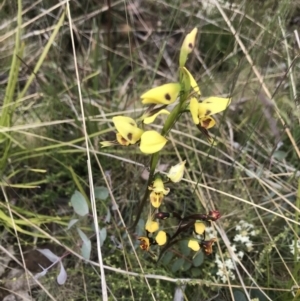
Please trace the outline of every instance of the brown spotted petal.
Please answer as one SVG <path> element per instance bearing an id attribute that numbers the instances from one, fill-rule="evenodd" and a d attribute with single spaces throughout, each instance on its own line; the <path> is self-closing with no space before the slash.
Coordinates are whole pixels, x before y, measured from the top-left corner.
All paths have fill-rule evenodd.
<path id="1" fill-rule="evenodd" d="M 199 118 L 200 124 L 200 126 L 206 129 L 209 129 L 213 127 L 216 123 L 214 119 L 210 116 L 206 117 Z"/>
<path id="2" fill-rule="evenodd" d="M 200 243 L 201 247 L 205 253 L 207 255 L 213 254 L 212 253 L 212 247 L 214 243 L 215 243 L 217 239 L 215 238 L 213 238 L 208 241 L 201 241 Z"/>
<path id="3" fill-rule="evenodd" d="M 117 136 L 117 140 L 121 145 L 125 145 L 134 144 L 141 139 L 141 137 L 144 131 L 141 129 L 137 127 L 136 123 L 132 118 L 124 116 L 117 116 L 112 118 L 113 121 L 116 129 L 118 133 Z"/>
<path id="4" fill-rule="evenodd" d="M 152 191 L 150 194 L 150 201 L 153 207 L 155 208 L 159 208 L 161 204 L 164 197 L 164 194 L 162 192 L 158 192 Z"/>
<path id="5" fill-rule="evenodd" d="M 150 239 L 147 237 L 138 237 L 138 240 L 140 240 L 140 248 L 145 251 L 148 251 L 150 247 Z"/>
<path id="6" fill-rule="evenodd" d="M 197 28 L 195 28 L 188 34 L 187 34 L 185 38 L 181 47 L 180 52 L 179 63 L 180 67 L 183 67 L 185 64 L 186 63 L 188 54 L 191 53 L 195 46 L 195 40 L 197 32 Z"/>
<path id="7" fill-rule="evenodd" d="M 146 92 L 141 96 L 142 102 L 144 104 L 161 104 L 168 105 L 174 103 L 178 96 L 181 89 L 181 87 L 180 83 L 168 83 L 170 84 L 165 84 L 154 88 Z"/>

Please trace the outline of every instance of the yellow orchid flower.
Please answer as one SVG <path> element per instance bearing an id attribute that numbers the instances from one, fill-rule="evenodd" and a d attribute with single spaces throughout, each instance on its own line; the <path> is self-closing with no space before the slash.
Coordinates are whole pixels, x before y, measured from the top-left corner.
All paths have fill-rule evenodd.
<path id="1" fill-rule="evenodd" d="M 201 243 L 200 243 L 203 250 L 206 255 L 208 255 L 212 254 L 213 250 L 212 249 L 213 244 L 218 240 L 215 238 L 213 238 L 208 241 L 201 241 Z"/>
<path id="2" fill-rule="evenodd" d="M 145 226 L 146 231 L 150 232 L 148 233 L 153 233 L 157 231 L 159 228 L 159 223 L 155 221 L 153 221 L 150 219 L 148 219 Z"/>
<path id="3" fill-rule="evenodd" d="M 165 109 L 162 109 L 158 110 L 158 111 L 154 113 L 150 112 L 149 114 L 146 114 L 146 116 L 142 116 L 141 118 L 145 124 L 150 124 L 154 122 L 158 115 L 163 114 L 168 115 L 171 113 L 167 110 Z"/>
<path id="4" fill-rule="evenodd" d="M 159 231 L 155 239 L 155 240 L 159 246 L 163 246 L 162 245 L 166 244 L 167 240 L 167 236 L 165 231 Z"/>
<path id="5" fill-rule="evenodd" d="M 165 138 L 157 132 L 153 130 L 152 130 L 144 132 L 141 136 L 140 149 L 142 153 L 148 154 L 152 154 L 157 152 L 161 150 L 163 148 L 167 141 L 167 139 Z"/>
<path id="6" fill-rule="evenodd" d="M 153 190 L 150 194 L 150 201 L 153 207 L 158 208 L 159 208 L 162 202 L 164 195 L 163 193 L 157 193 L 154 191 Z"/>
<path id="7" fill-rule="evenodd" d="M 194 229 L 195 233 L 199 235 L 203 235 L 203 234 L 205 231 L 206 227 L 204 223 L 197 221 L 196 221 L 194 225 Z"/>
<path id="8" fill-rule="evenodd" d="M 187 68 L 183 67 L 183 69 L 186 73 L 187 74 L 190 81 L 190 85 L 192 89 L 193 89 L 196 94 L 200 96 L 201 94 L 201 92 L 199 87 L 196 81 L 193 76 L 188 70 Z"/>
<path id="9" fill-rule="evenodd" d="M 112 146 L 118 144 L 125 146 L 129 146 L 128 145 L 137 143 L 141 138 L 141 137 L 144 132 L 142 129 L 138 128 L 136 123 L 132 118 L 124 116 L 116 116 L 112 118 L 114 124 L 117 131 L 116 136 L 116 141 L 106 141 L 100 142 L 101 146 L 104 147 Z"/>
<path id="10" fill-rule="evenodd" d="M 189 52 L 190 54 L 193 50 L 195 45 L 195 41 L 197 32 L 197 28 L 195 28 L 188 34 L 187 34 L 185 38 L 181 47 L 179 61 L 179 66 L 182 67 L 185 65 Z"/>
<path id="11" fill-rule="evenodd" d="M 151 186 L 148 187 L 148 189 L 153 191 L 157 193 L 164 193 L 162 194 L 166 195 L 168 194 L 170 190 L 169 188 L 165 188 L 164 185 L 164 184 L 160 176 L 158 175 L 157 175 Z"/>
<path id="12" fill-rule="evenodd" d="M 144 104 L 163 104 L 168 105 L 174 103 L 178 96 L 181 89 L 181 87 L 180 83 L 168 83 L 170 84 L 165 84 L 154 88 L 146 92 L 141 96 L 142 102 Z"/>
<path id="13" fill-rule="evenodd" d="M 212 115 L 220 112 L 225 110 L 229 105 L 232 99 L 228 98 L 214 97 L 210 97 L 199 103 L 197 99 L 193 97 L 190 101 L 190 111 L 192 116 L 193 122 L 197 125 L 199 124 L 202 128 L 208 129 L 214 126 L 216 122 L 215 121 L 210 115 Z"/>
<path id="14" fill-rule="evenodd" d="M 160 207 L 161 204 L 164 196 L 168 194 L 170 190 L 169 188 L 165 188 L 162 179 L 159 177 L 161 176 L 157 176 L 151 186 L 148 187 L 148 189 L 152 191 L 150 194 L 150 201 L 153 207 L 157 208 Z"/>
<path id="15" fill-rule="evenodd" d="M 188 242 L 188 247 L 194 251 L 196 251 L 196 252 L 200 250 L 200 246 L 198 241 L 195 239 L 190 239 Z"/>
<path id="16" fill-rule="evenodd" d="M 150 239 L 147 237 L 138 237 L 138 240 L 140 240 L 140 248 L 145 251 L 148 251 L 150 247 Z"/>
<path id="17" fill-rule="evenodd" d="M 132 118 L 124 116 L 117 116 L 112 118 L 113 121 L 116 129 L 119 135 L 117 135 L 117 139 L 120 144 L 123 144 L 119 142 L 123 140 L 124 140 L 130 144 L 134 144 L 138 141 L 139 141 L 144 131 L 142 129 L 138 128 L 136 123 Z"/>
<path id="18" fill-rule="evenodd" d="M 174 166 L 171 167 L 167 176 L 173 183 L 177 183 L 177 182 L 181 181 L 182 178 L 184 173 L 184 169 L 186 161 L 185 159 L 183 162 L 179 163 Z"/>

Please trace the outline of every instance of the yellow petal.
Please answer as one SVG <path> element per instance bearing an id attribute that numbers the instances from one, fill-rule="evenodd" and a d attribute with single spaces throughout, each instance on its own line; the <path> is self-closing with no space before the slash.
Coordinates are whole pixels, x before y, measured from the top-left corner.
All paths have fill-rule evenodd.
<path id="1" fill-rule="evenodd" d="M 134 119 L 131 118 L 126 116 L 116 116 L 112 118 L 113 121 L 116 128 L 118 132 L 120 132 L 120 128 L 125 124 L 129 124 L 135 127 L 137 126 L 137 125 Z"/>
<path id="2" fill-rule="evenodd" d="M 199 103 L 199 111 L 198 113 L 199 117 L 202 117 L 215 114 L 225 110 L 230 104 L 231 100 L 230 98 L 212 97 L 206 98 L 203 102 Z"/>
<path id="3" fill-rule="evenodd" d="M 150 194 L 150 199 L 151 205 L 155 208 L 159 208 L 162 202 L 164 196 L 163 193 L 157 193 L 154 191 L 153 190 Z"/>
<path id="4" fill-rule="evenodd" d="M 144 118 L 143 121 L 145 124 L 151 124 L 153 121 L 154 123 L 154 121 L 158 115 L 163 114 L 169 115 L 171 113 L 168 110 L 164 109 L 161 110 L 151 116 Z"/>
<path id="5" fill-rule="evenodd" d="M 167 241 L 167 236 L 165 231 L 159 231 L 155 239 L 158 245 L 160 246 L 164 245 Z"/>
<path id="6" fill-rule="evenodd" d="M 206 228 L 205 224 L 201 222 L 195 222 L 194 227 L 195 233 L 201 235 L 203 234 Z"/>
<path id="7" fill-rule="evenodd" d="M 150 246 L 150 241 L 148 237 L 139 237 L 138 240 L 140 240 L 140 247 L 143 251 L 144 250 L 148 251 Z"/>
<path id="8" fill-rule="evenodd" d="M 121 139 L 120 137 L 117 136 L 118 141 L 121 145 L 127 145 L 123 143 L 124 144 L 120 143 L 122 141 L 122 137 L 125 141 L 127 141 L 131 144 L 135 144 L 136 142 L 140 140 L 142 133 L 143 135 L 143 130 L 138 128 L 135 121 L 132 118 L 124 116 L 117 116 L 112 118 L 113 121 L 117 131 L 120 135 Z"/>
<path id="9" fill-rule="evenodd" d="M 187 58 L 188 54 L 194 49 L 195 44 L 195 40 L 197 32 L 197 28 L 195 28 L 188 34 L 187 34 L 185 38 L 181 47 L 180 52 L 179 63 L 180 67 L 183 67 L 185 65 Z"/>
<path id="10" fill-rule="evenodd" d="M 197 28 L 195 28 L 188 34 L 187 34 L 184 40 L 181 48 L 183 48 L 189 53 L 191 53 L 194 48 L 195 44 L 195 40 L 197 32 Z"/>
<path id="11" fill-rule="evenodd" d="M 164 184 L 161 178 L 159 177 L 158 177 L 153 181 L 152 186 L 149 186 L 148 189 L 151 190 L 152 190 L 157 193 L 164 193 L 162 194 L 166 195 L 168 194 L 170 190 L 169 188 L 165 188 L 164 185 Z"/>
<path id="12" fill-rule="evenodd" d="M 146 224 L 145 227 L 146 230 L 150 233 L 156 232 L 159 228 L 159 223 L 155 221 L 153 221 L 150 219 L 149 219 Z"/>
<path id="13" fill-rule="evenodd" d="M 142 134 L 141 139 L 140 148 L 141 152 L 147 154 L 151 154 L 155 153 L 159 151 L 163 148 L 167 141 L 167 139 L 162 136 L 157 132 L 153 130 L 149 131 L 147 131 Z"/>
<path id="14" fill-rule="evenodd" d="M 181 85 L 178 83 L 170 83 L 168 84 L 162 85 L 152 89 L 146 92 L 141 96 L 142 102 L 144 104 L 166 104 L 164 105 L 172 104 L 176 100 L 181 89 Z"/>
<path id="15" fill-rule="evenodd" d="M 193 121 L 195 124 L 199 124 L 198 110 L 199 104 L 197 99 L 193 97 L 192 97 L 190 101 L 190 105 L 189 106 Z"/>
<path id="16" fill-rule="evenodd" d="M 188 243 L 188 247 L 194 251 L 198 251 L 200 250 L 200 246 L 197 240 L 193 239 L 190 239 Z"/>
<path id="17" fill-rule="evenodd" d="M 183 162 L 179 163 L 176 165 L 171 167 L 167 176 L 173 183 L 177 183 L 177 182 L 181 181 L 182 178 L 184 173 L 184 169 L 186 161 L 184 160 Z"/>
<path id="18" fill-rule="evenodd" d="M 124 138 L 123 137 L 120 133 L 116 133 L 116 139 L 120 145 L 127 146 L 131 143 L 130 142 Z"/>
<path id="19" fill-rule="evenodd" d="M 200 118 L 200 124 L 203 128 L 208 129 L 212 128 L 216 123 L 214 119 L 210 116 L 206 117 L 204 117 Z"/>
<path id="20" fill-rule="evenodd" d="M 102 147 L 107 147 L 116 145 L 116 143 L 112 141 L 103 141 L 101 142 L 100 143 L 101 147 L 104 148 Z"/>
<path id="21" fill-rule="evenodd" d="M 189 77 L 190 81 L 191 88 L 195 91 L 194 92 L 200 96 L 201 94 L 199 86 L 198 87 L 197 83 L 192 75 L 188 70 L 187 68 L 183 67 L 184 71 L 185 70 Z"/>

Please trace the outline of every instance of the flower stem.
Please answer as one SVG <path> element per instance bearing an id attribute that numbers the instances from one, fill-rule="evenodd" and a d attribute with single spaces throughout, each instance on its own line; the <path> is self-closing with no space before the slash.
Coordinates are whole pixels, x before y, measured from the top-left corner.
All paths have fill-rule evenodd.
<path id="1" fill-rule="evenodd" d="M 137 211 L 136 218 L 131 227 L 132 231 L 135 228 L 139 220 L 150 193 L 148 187 L 152 184 L 153 180 L 153 175 L 154 177 L 156 167 L 158 163 L 160 152 L 156 152 L 158 153 L 154 153 L 151 157 L 150 166 L 150 171 L 147 183 L 147 186 L 143 197 L 138 207 Z M 184 89 L 183 93 L 181 94 L 179 103 L 175 106 L 171 113 L 169 114 L 161 132 L 161 135 L 164 136 L 171 130 L 179 116 L 186 100 L 188 97 L 190 87 L 189 85 L 188 89 Z"/>

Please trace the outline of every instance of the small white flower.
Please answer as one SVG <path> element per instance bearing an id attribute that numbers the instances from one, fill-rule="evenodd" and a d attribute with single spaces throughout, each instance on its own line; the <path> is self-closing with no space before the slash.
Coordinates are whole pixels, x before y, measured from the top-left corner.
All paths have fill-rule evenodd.
<path id="1" fill-rule="evenodd" d="M 212 227 L 206 227 L 205 232 L 206 239 L 209 240 L 213 238 L 217 237 L 217 231 Z"/>
<path id="2" fill-rule="evenodd" d="M 240 234 L 237 234 L 234 238 L 233 240 L 236 241 L 240 241 L 240 242 L 245 244 L 250 242 L 250 240 L 248 236 L 244 236 Z"/>
<path id="3" fill-rule="evenodd" d="M 236 248 L 236 245 L 234 243 L 231 247 L 232 250 L 235 254 L 237 250 Z"/>
<path id="4" fill-rule="evenodd" d="M 253 249 L 253 243 L 250 241 L 245 244 L 249 252 L 250 251 Z"/>
<path id="5" fill-rule="evenodd" d="M 241 260 L 244 256 L 244 252 L 243 251 L 239 251 L 237 254 L 237 255 Z"/>
<path id="6" fill-rule="evenodd" d="M 225 265 L 228 269 L 233 270 L 235 269 L 233 263 L 231 259 L 227 259 L 226 261 L 225 259 Z"/>
<path id="7" fill-rule="evenodd" d="M 289 245 L 290 251 L 294 256 L 295 253 L 295 246 L 298 250 L 298 253 L 297 260 L 300 260 L 300 239 L 296 240 L 295 240 Z"/>
<path id="8" fill-rule="evenodd" d="M 238 231 L 239 231 L 243 228 L 239 225 L 236 225 L 236 226 L 235 230 Z"/>

